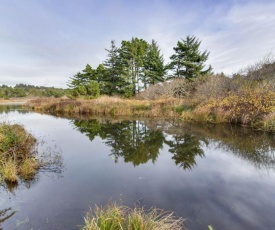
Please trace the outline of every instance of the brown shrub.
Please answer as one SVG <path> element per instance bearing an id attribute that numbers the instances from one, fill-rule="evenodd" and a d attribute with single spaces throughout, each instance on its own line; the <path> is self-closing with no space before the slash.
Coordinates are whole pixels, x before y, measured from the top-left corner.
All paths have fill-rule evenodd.
<path id="1" fill-rule="evenodd" d="M 225 97 L 231 89 L 230 87 L 231 79 L 221 74 L 219 75 L 213 75 L 208 77 L 204 80 L 199 83 L 196 89 L 196 91 L 194 97 L 198 98 L 198 100 L 202 101 L 206 101 L 210 99 L 214 99 L 221 98 Z"/>
<path id="2" fill-rule="evenodd" d="M 195 90 L 195 88 L 196 82 L 184 79 L 175 79 L 170 81 L 169 81 L 150 86 L 150 87 L 136 95 L 136 98 L 142 100 L 154 100 L 162 98 L 172 97 L 177 98 L 185 98 L 190 96 Z"/>

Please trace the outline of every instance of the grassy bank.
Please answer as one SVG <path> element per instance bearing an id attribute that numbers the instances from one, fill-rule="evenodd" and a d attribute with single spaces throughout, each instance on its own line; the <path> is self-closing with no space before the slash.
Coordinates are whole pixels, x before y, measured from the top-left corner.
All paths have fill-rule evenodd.
<path id="1" fill-rule="evenodd" d="M 18 182 L 19 178 L 24 179 L 31 179 L 35 175 L 36 171 L 39 167 L 39 163 L 35 157 L 36 153 L 35 148 L 36 139 L 30 134 L 21 126 L 17 124 L 13 125 L 6 123 L 0 123 L 0 174 L 1 178 L 9 182 Z"/>
<path id="2" fill-rule="evenodd" d="M 86 214 L 85 221 L 85 225 L 82 230 L 142 230 L 184 230 L 184 221 L 182 218 L 178 218 L 173 215 L 173 213 L 167 212 L 153 208 L 147 211 L 142 208 L 135 207 L 134 209 L 114 203 L 110 203 L 105 207 L 101 208 L 97 206 L 94 211 L 90 211 Z"/>
<path id="3" fill-rule="evenodd" d="M 102 96 L 102 97 L 95 99 L 90 100 L 78 99 L 74 100 L 70 99 L 52 99 L 42 98 L 34 100 L 29 101 L 26 105 L 36 111 L 51 113 L 58 115 L 93 115 L 116 116 L 128 116 L 151 117 L 180 117 L 182 106 L 183 103 L 181 99 L 169 98 L 170 99 L 148 100 L 124 99 L 113 97 Z"/>
<path id="4" fill-rule="evenodd" d="M 81 115 L 120 116 L 156 117 L 171 118 L 179 118 L 186 121 L 191 121 L 215 123 L 232 123 L 268 131 L 275 132 L 275 61 L 272 59 L 265 59 L 257 63 L 230 77 L 227 77 L 223 74 L 214 74 L 207 76 L 201 76 L 191 80 L 175 78 L 160 84 L 152 85 L 131 99 L 124 99 L 113 97 L 102 96 L 99 98 L 91 100 L 77 99 L 73 100 L 69 99 L 41 99 L 33 100 L 27 103 L 29 107 L 38 111 L 51 113 L 57 115 L 66 115 L 77 116 Z"/>
<path id="5" fill-rule="evenodd" d="M 208 100 L 204 102 L 199 103 L 193 110 L 187 110 L 182 112 L 181 117 L 184 120 L 191 120 L 204 122 L 219 123 L 232 123 L 250 127 L 267 131 L 275 131 L 275 93 L 270 91 L 259 90 L 253 89 L 255 90 L 250 89 L 235 93 L 228 93 L 228 95 L 224 97 L 213 99 Z"/>
<path id="6" fill-rule="evenodd" d="M 36 111 L 50 113 L 61 116 L 69 115 L 77 117 L 82 115 L 95 116 L 108 116 L 117 117 L 122 116 L 169 118 L 177 118 L 186 121 L 191 121 L 217 123 L 233 123 L 268 131 L 275 131 L 275 93 L 262 90 L 254 90 L 244 90 L 237 93 L 229 93 L 225 96 L 216 98 L 210 98 L 207 100 L 200 100 L 195 96 L 191 98 L 185 98 L 181 99 L 171 98 L 152 100 L 123 99 L 114 97 L 108 97 L 104 96 L 97 99 L 90 100 L 78 99 L 74 100 L 70 99 L 53 99 L 43 98 L 32 100 L 27 103 L 28 107 Z"/>

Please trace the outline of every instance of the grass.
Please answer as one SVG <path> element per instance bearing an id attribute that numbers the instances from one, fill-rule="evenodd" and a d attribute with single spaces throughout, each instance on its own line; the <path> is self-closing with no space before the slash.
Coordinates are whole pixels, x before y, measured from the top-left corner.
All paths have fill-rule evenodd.
<path id="1" fill-rule="evenodd" d="M 52 99 L 42 98 L 30 101 L 27 103 L 27 107 L 31 108 L 36 111 L 51 113 L 58 115 L 87 115 L 120 116 L 127 116 L 150 117 L 179 117 L 178 109 L 182 104 L 182 100 L 173 98 L 169 98 L 156 100 L 151 100 L 123 99 L 116 97 L 103 96 L 96 99 L 89 100 L 79 99 L 74 100 L 70 99 Z"/>
<path id="2" fill-rule="evenodd" d="M 80 99 L 73 100 L 71 99 L 54 99 L 42 98 L 33 100 L 28 102 L 26 105 L 36 111 L 44 112 L 54 114 L 58 116 L 70 116 L 77 117 L 85 115 L 90 116 L 132 117 L 167 118 L 178 118 L 187 121 L 193 121 L 213 123 L 234 123 L 258 129 L 275 132 L 275 92 L 266 92 L 265 90 L 245 89 L 235 94 L 230 93 L 223 97 L 201 101 L 195 98 L 187 98 L 183 99 L 171 98 L 164 98 L 156 100 L 123 99 L 116 97 L 111 97 L 103 96 L 97 99 L 88 100 Z"/>
<path id="3" fill-rule="evenodd" d="M 86 215 L 84 219 L 85 221 L 85 225 L 81 230 L 181 230 L 185 229 L 184 226 L 184 219 L 176 217 L 173 213 L 153 208 L 147 211 L 143 208 L 136 207 L 132 209 L 128 207 L 114 203 L 109 203 L 107 206 L 99 208 L 97 205 L 94 211 L 90 210 Z"/>
<path id="4" fill-rule="evenodd" d="M 228 94 L 228 96 L 222 98 L 218 98 L 214 100 L 210 100 L 197 106 L 193 113 L 193 120 L 198 121 L 207 121 L 215 123 L 234 123 L 252 127 L 264 130 L 275 131 L 274 122 L 275 124 L 275 118 L 274 114 L 275 110 L 275 92 L 267 92 L 263 90 L 255 90 L 247 89 L 242 91 L 237 94 Z"/>
<path id="5" fill-rule="evenodd" d="M 36 172 L 39 167 L 39 162 L 35 159 L 36 153 L 35 148 L 36 140 L 33 136 L 26 131 L 23 126 L 15 124 L 13 125 L 3 122 L 5 123 L 0 123 L 0 174 L 2 179 L 9 182 L 18 182 L 19 178 L 26 179 L 30 179 L 34 176 Z"/>

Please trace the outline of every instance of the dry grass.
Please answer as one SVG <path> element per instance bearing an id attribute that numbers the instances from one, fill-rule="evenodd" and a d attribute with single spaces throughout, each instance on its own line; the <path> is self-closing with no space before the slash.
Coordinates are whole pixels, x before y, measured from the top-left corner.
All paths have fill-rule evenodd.
<path id="1" fill-rule="evenodd" d="M 142 230 L 184 230 L 184 219 L 176 217 L 173 213 L 153 208 L 147 211 L 143 208 L 134 207 L 134 209 L 114 203 L 110 203 L 105 207 L 101 208 L 97 206 L 94 211 L 90 211 L 86 214 L 85 221 L 85 225 L 82 230 Z"/>
<path id="2" fill-rule="evenodd" d="M 36 153 L 35 148 L 36 139 L 25 130 L 22 126 L 18 125 L 13 125 L 6 123 L 0 123 L 0 173 L 4 180 L 11 182 L 17 182 L 19 177 L 26 179 L 30 179 L 34 175 L 36 171 L 39 167 L 39 162 L 35 158 Z"/>
<path id="3" fill-rule="evenodd" d="M 252 88 L 246 88 L 242 90 L 237 93 L 228 93 L 228 95 L 220 98 L 211 99 L 200 103 L 192 110 L 185 112 L 181 115 L 184 120 L 191 120 L 203 122 L 218 123 L 234 123 L 252 127 L 255 128 L 270 131 L 275 131 L 275 92 L 263 90 L 257 87 Z"/>
<path id="4" fill-rule="evenodd" d="M 154 117 L 179 117 L 180 115 L 177 111 L 177 107 L 181 106 L 183 102 L 182 100 L 173 98 L 169 98 L 150 101 L 148 100 L 123 99 L 116 97 L 111 97 L 103 96 L 97 99 L 87 100 L 79 99 L 75 100 L 67 99 L 48 99 L 46 98 L 33 100 L 28 102 L 27 106 L 37 111 L 52 113 L 59 115 L 73 115 L 71 114 L 80 115 L 94 115 L 117 116 L 131 116 Z"/>
<path id="5" fill-rule="evenodd" d="M 27 106 L 37 111 L 55 114 L 55 115 L 64 116 L 68 115 L 73 116 L 80 116 L 84 115 L 122 117 L 130 117 L 128 116 L 140 117 L 178 118 L 187 121 L 195 121 L 215 123 L 235 123 L 253 127 L 260 129 L 271 131 L 275 131 L 275 92 L 269 91 L 268 92 L 258 87 L 252 88 L 245 88 L 235 93 L 229 93 L 225 96 L 206 100 L 203 101 L 197 98 L 187 98 L 181 99 L 171 98 L 164 98 L 156 100 L 147 100 L 123 99 L 116 97 L 111 97 L 103 96 L 97 99 L 90 100 L 52 99 L 38 99 L 28 102 Z"/>

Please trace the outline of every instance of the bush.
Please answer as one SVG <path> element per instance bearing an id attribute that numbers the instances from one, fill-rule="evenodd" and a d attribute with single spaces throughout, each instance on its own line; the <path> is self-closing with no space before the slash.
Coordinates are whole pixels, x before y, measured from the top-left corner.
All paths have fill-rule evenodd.
<path id="1" fill-rule="evenodd" d="M 100 94 L 99 84 L 98 83 L 94 81 L 90 81 L 89 84 L 82 85 L 78 85 L 78 86 L 72 89 L 68 92 L 68 97 L 73 98 L 80 96 L 85 97 L 89 99 L 90 98 L 98 98 Z"/>
<path id="2" fill-rule="evenodd" d="M 196 91 L 194 97 L 198 98 L 201 101 L 206 101 L 210 99 L 216 99 L 225 97 L 231 89 L 230 88 L 231 79 L 227 78 L 224 74 L 220 74 L 218 75 L 213 75 L 208 77 L 202 81 L 200 81 L 196 89 Z"/>
<path id="3" fill-rule="evenodd" d="M 184 79 L 175 79 L 170 81 L 153 85 L 147 88 L 147 89 L 140 93 L 136 95 L 137 100 L 138 99 L 153 100 L 159 99 L 163 97 L 185 98 L 190 96 L 195 90 L 196 85 L 196 81 L 192 81 Z"/>
<path id="4" fill-rule="evenodd" d="M 274 111 L 275 101 L 275 93 L 271 92 L 259 91 L 248 89 L 243 91 L 238 94 L 230 94 L 224 98 L 215 100 L 211 100 L 201 105 L 196 108 L 195 112 L 204 111 L 203 113 L 213 117 L 213 121 L 215 122 L 219 120 L 225 122 L 238 123 L 252 126 L 256 127 L 260 126 L 266 116 Z"/>
<path id="5" fill-rule="evenodd" d="M 240 72 L 246 80 L 254 81 L 273 80 L 274 80 L 275 74 L 275 61 L 274 57 L 270 54 L 268 54 L 261 60 L 251 65 L 240 71 Z"/>

